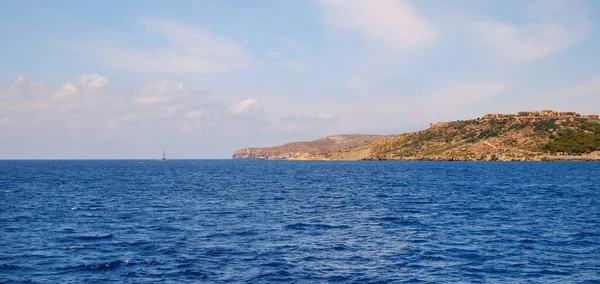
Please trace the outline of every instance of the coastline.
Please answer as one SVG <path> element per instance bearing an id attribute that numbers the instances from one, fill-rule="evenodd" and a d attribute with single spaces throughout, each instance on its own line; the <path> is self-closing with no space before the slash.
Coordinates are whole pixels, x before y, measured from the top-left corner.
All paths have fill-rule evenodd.
<path id="1" fill-rule="evenodd" d="M 556 112 L 548 110 L 530 112 L 519 112 L 515 114 L 490 114 L 473 119 L 434 123 L 427 129 L 395 135 L 372 135 L 358 134 L 329 136 L 310 141 L 292 142 L 278 146 L 259 148 L 244 148 L 233 152 L 232 159 L 259 159 L 313 161 L 318 160 L 371 160 L 430 161 L 600 161 L 600 122 L 597 115 L 581 115 L 575 112 Z"/>
<path id="2" fill-rule="evenodd" d="M 515 158 L 497 157 L 493 155 L 485 156 L 473 159 L 466 159 L 443 157 L 417 157 L 381 158 L 375 158 L 347 159 L 315 157 L 282 158 L 276 158 L 272 159 L 266 158 L 231 158 L 234 160 L 260 160 L 283 161 L 447 161 L 478 162 L 600 162 L 600 152 L 594 152 L 594 153 L 577 156 L 551 155 L 540 155 L 533 157 L 523 157 Z"/>

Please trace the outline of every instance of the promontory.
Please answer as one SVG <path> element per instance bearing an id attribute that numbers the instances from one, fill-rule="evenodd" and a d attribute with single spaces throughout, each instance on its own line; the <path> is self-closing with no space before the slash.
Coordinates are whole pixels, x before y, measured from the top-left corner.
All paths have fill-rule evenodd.
<path id="1" fill-rule="evenodd" d="M 315 160 L 424 160 L 457 161 L 523 161 L 568 160 L 600 161 L 600 121 L 598 115 L 582 115 L 575 112 L 557 112 L 549 110 L 519 112 L 515 114 L 489 114 L 479 118 L 431 124 L 429 128 L 421 131 L 394 135 L 339 135 L 326 137 L 307 142 L 294 142 L 279 146 L 264 148 L 249 148 L 237 150 L 233 155 L 234 159 Z"/>

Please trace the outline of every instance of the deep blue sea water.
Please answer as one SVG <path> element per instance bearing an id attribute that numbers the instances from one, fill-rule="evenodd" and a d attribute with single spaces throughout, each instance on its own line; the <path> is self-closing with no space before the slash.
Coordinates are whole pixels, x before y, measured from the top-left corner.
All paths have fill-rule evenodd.
<path id="1" fill-rule="evenodd" d="M 311 283 L 328 282 L 351 283 L 436 283 L 459 282 L 536 283 L 600 283 L 600 163 L 400 162 L 305 162 L 218 160 L 170 160 L 139 163 L 135 161 L 0 161 L 0 282 L 65 283 L 230 283 Z"/>

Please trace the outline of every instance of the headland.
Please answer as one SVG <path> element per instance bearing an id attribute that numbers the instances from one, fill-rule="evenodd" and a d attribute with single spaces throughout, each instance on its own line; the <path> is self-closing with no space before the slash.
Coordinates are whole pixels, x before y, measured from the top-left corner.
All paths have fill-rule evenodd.
<path id="1" fill-rule="evenodd" d="M 420 160 L 443 161 L 600 161 L 600 121 L 598 115 L 584 115 L 574 112 L 557 112 L 550 110 L 522 111 L 513 114 L 488 114 L 476 119 L 432 123 L 429 128 L 421 131 L 392 135 L 338 135 L 321 138 L 314 141 L 289 143 L 281 146 L 262 148 L 247 148 L 236 151 L 233 155 L 234 159 L 316 160 Z"/>

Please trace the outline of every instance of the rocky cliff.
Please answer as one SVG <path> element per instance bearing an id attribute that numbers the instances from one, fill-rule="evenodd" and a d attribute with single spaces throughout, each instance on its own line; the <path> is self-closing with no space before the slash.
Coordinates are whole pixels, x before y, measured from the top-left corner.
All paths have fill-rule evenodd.
<path id="1" fill-rule="evenodd" d="M 235 152 L 232 158 L 289 159 L 336 160 L 451 160 L 464 161 L 479 160 L 528 161 L 551 160 L 600 160 L 600 124 L 596 116 L 579 116 L 574 114 L 563 116 L 523 115 L 495 115 L 471 120 L 447 122 L 434 124 L 427 130 L 390 136 L 354 135 L 328 137 L 309 142 L 298 142 L 270 148 L 243 149 Z"/>

